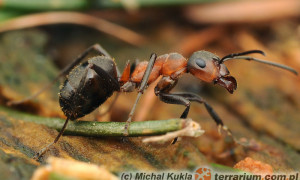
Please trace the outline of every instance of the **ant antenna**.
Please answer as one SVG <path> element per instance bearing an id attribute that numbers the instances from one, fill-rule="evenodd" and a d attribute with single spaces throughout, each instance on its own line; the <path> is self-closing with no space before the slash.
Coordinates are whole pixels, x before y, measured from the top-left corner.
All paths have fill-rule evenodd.
<path id="1" fill-rule="evenodd" d="M 244 55 L 256 53 L 261 54 L 265 56 L 265 53 L 263 51 L 259 50 L 249 50 L 251 51 L 247 51 L 239 53 L 234 53 L 224 56 L 219 62 L 219 64 L 221 64 L 225 61 L 227 61 L 224 59 L 230 59 L 237 56 L 242 56 Z"/>
<path id="2" fill-rule="evenodd" d="M 251 60 L 262 63 L 273 66 L 287 70 L 295 74 L 296 75 L 298 75 L 298 72 L 294 69 L 288 66 L 287 66 L 273 62 L 268 61 L 248 56 L 242 56 L 245 55 L 254 53 L 258 53 L 264 55 L 266 54 L 263 51 L 259 50 L 249 50 L 251 51 L 247 51 L 240 53 L 235 53 L 224 56 L 219 62 L 220 65 L 226 61 L 233 59 L 241 59 L 251 61 Z"/>

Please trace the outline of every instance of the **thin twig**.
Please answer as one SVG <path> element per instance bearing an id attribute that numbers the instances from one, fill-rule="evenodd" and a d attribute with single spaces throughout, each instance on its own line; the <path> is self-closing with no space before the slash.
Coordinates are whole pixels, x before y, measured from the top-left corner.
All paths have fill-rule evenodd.
<path id="1" fill-rule="evenodd" d="M 105 33 L 109 34 L 126 42 L 133 45 L 138 46 L 145 42 L 146 38 L 141 35 L 134 32 L 128 29 L 100 18 L 85 14 L 81 13 L 73 12 L 49 12 L 45 13 L 39 13 L 30 15 L 26 15 L 19 17 L 0 23 L 0 33 L 3 32 L 13 30 L 33 27 L 45 25 L 58 24 L 75 24 L 89 27 Z"/>
<path id="2" fill-rule="evenodd" d="M 71 121 L 68 125 L 64 133 L 64 134 L 82 136 L 98 137 L 103 136 L 124 136 L 124 130 L 125 122 L 105 122 L 83 121 L 76 121 L 78 122 Z M 190 121 L 183 119 L 170 119 L 168 120 L 147 121 L 139 122 L 133 122 L 131 123 L 128 136 L 144 136 L 161 135 L 166 133 L 180 130 L 186 127 Z M 16 111 L 6 108 L 0 106 L 0 115 L 18 120 L 20 120 L 42 124 L 54 129 L 59 130 L 63 127 L 65 120 L 58 118 L 50 118 L 37 116 L 24 113 Z"/>

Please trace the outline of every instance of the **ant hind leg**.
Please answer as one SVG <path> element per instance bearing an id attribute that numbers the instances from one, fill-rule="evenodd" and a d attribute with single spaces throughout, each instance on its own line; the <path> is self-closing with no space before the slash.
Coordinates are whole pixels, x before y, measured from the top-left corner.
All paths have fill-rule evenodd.
<path id="1" fill-rule="evenodd" d="M 53 142 L 49 144 L 37 153 L 33 158 L 34 159 L 38 160 L 50 147 L 58 141 L 63 134 L 65 130 L 70 119 L 70 117 L 67 117 L 67 118 L 62 128 L 59 133 L 56 137 L 54 141 Z M 89 70 L 91 69 L 87 68 L 84 73 L 80 81 L 79 86 L 80 87 L 83 87 L 86 82 L 87 75 Z M 80 94 L 81 90 L 79 87 L 78 91 Z M 92 66 L 91 64 L 90 66 Z M 72 120 L 74 120 L 73 118 Z"/>
<path id="2" fill-rule="evenodd" d="M 51 146 L 56 143 L 63 134 L 67 126 L 69 119 L 70 118 L 67 118 L 62 128 L 57 136 L 53 142 L 49 144 L 45 147 L 42 149 L 37 153 L 36 154 L 33 158 L 33 159 L 38 160 Z"/>

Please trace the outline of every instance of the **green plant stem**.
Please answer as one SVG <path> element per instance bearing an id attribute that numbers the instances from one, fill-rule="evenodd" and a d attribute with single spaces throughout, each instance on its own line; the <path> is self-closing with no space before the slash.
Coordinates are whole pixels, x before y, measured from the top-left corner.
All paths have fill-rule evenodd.
<path id="1" fill-rule="evenodd" d="M 83 121 L 79 121 L 75 122 L 69 122 L 64 134 L 72 135 L 85 136 L 97 137 L 102 136 L 124 136 L 124 130 L 125 122 L 105 122 Z M 148 121 L 138 122 L 133 122 L 130 124 L 128 136 L 148 136 L 164 134 L 168 132 L 176 131 L 181 129 L 185 127 L 186 120 L 181 119 L 171 119 L 167 120 Z M 65 121 L 65 120 L 58 118 L 50 118 L 37 116 L 24 113 L 13 110 L 6 108 L 0 106 L 0 116 L 6 116 L 6 119 L 11 118 L 18 120 L 21 120 L 29 122 L 33 122 L 38 124 L 42 124 L 54 129 L 59 130 L 61 129 Z"/>

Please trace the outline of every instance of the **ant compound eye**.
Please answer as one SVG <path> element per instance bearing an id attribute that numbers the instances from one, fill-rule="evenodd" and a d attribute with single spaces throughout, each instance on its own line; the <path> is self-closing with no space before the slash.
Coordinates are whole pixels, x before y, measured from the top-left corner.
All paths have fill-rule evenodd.
<path id="1" fill-rule="evenodd" d="M 202 59 L 197 58 L 195 61 L 197 65 L 201 68 L 205 68 L 206 66 L 206 62 Z"/>

